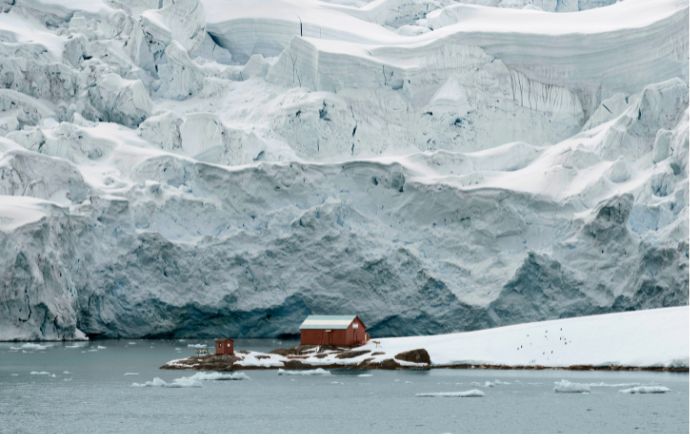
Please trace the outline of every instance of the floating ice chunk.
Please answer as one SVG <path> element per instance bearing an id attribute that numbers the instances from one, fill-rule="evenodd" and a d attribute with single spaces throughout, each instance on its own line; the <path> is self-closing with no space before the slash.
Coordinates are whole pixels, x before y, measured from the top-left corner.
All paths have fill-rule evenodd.
<path id="1" fill-rule="evenodd" d="M 199 387 L 203 387 L 202 386 L 201 382 L 190 377 L 183 377 L 174 379 L 172 382 L 167 382 L 162 379 L 156 376 L 153 380 L 142 383 L 132 383 L 132 387 L 140 387 L 138 388 L 148 387 L 178 388 Z"/>
<path id="2" fill-rule="evenodd" d="M 638 383 L 611 383 L 599 382 L 597 383 L 593 383 L 587 384 L 591 387 L 609 387 L 613 388 L 618 387 L 633 387 L 641 385 Z"/>
<path id="3" fill-rule="evenodd" d="M 131 341 L 127 343 L 129 344 L 127 345 L 135 345 L 138 343 Z"/>
<path id="4" fill-rule="evenodd" d="M 417 397 L 461 397 L 459 398 L 466 397 L 482 397 L 486 394 L 480 390 L 476 389 L 471 390 L 455 392 L 441 392 L 419 393 L 416 394 Z"/>
<path id="5" fill-rule="evenodd" d="M 50 347 L 49 345 L 44 345 L 33 343 L 25 343 L 19 346 L 10 346 L 10 350 L 16 351 L 21 350 L 35 350 L 37 351 L 44 350 Z"/>
<path id="6" fill-rule="evenodd" d="M 11 376 L 15 377 L 19 376 L 19 373 L 11 373 Z"/>
<path id="7" fill-rule="evenodd" d="M 87 344 L 82 343 L 80 344 L 76 344 L 64 346 L 65 349 L 75 349 L 84 347 Z"/>
<path id="8" fill-rule="evenodd" d="M 620 393 L 631 394 L 657 394 L 666 393 L 670 391 L 670 389 L 666 387 L 662 386 L 637 386 L 635 387 L 619 390 Z"/>
<path id="9" fill-rule="evenodd" d="M 191 376 L 190 379 L 199 380 L 248 380 L 249 376 L 242 372 L 223 373 L 219 372 L 198 372 Z"/>
<path id="10" fill-rule="evenodd" d="M 591 390 L 589 384 L 579 383 L 574 383 L 566 380 L 562 380 L 555 383 L 554 392 L 559 393 L 589 393 Z"/>
<path id="11" fill-rule="evenodd" d="M 207 345 L 205 344 L 188 344 L 187 347 L 190 348 L 198 349 L 207 348 Z"/>
<path id="12" fill-rule="evenodd" d="M 278 375 L 291 375 L 314 376 L 327 376 L 332 374 L 328 371 L 323 369 L 324 368 L 320 368 L 309 370 L 286 370 L 282 369 L 278 369 Z"/>
<path id="13" fill-rule="evenodd" d="M 65 370 L 61 373 L 64 375 L 69 375 L 72 373 L 69 371 Z"/>
<path id="14" fill-rule="evenodd" d="M 54 378 L 57 376 L 53 373 L 51 373 L 47 371 L 32 371 L 31 370 L 30 375 L 34 375 L 47 376 L 53 378 Z"/>
<path id="15" fill-rule="evenodd" d="M 95 348 L 98 350 L 105 350 L 107 347 L 99 345 Z"/>
<path id="16" fill-rule="evenodd" d="M 494 387 L 495 385 L 495 383 L 491 381 L 485 381 L 483 386 L 488 388 L 489 387 Z"/>
<path id="17" fill-rule="evenodd" d="M 368 373 L 365 373 L 357 375 L 357 377 L 373 377 L 373 374 Z"/>
<path id="18" fill-rule="evenodd" d="M 137 372 L 126 372 L 125 371 L 124 376 L 137 376 L 140 374 Z"/>

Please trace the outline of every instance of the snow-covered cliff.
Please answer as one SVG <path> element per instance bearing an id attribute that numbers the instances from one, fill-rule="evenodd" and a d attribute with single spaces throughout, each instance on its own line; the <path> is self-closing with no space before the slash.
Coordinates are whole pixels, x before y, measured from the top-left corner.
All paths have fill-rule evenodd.
<path id="1" fill-rule="evenodd" d="M 130 0 L 7 0 L 0 7 L 0 339 L 54 339 L 79 337 L 212 336 L 273 336 L 293 333 L 306 313 L 359 313 L 377 336 L 445 332 L 580 315 L 688 304 L 688 4 L 681 0 L 571 1 L 317 0 Z"/>

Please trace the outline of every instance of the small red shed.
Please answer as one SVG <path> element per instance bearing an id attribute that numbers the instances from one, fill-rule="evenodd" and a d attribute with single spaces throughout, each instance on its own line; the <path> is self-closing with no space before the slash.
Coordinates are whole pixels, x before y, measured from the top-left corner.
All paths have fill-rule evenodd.
<path id="1" fill-rule="evenodd" d="M 234 355 L 234 343 L 233 339 L 227 338 L 225 339 L 217 339 L 215 342 L 215 355 Z"/>
<path id="2" fill-rule="evenodd" d="M 368 341 L 369 337 L 366 331 L 366 327 L 360 318 L 356 315 L 309 315 L 300 326 L 300 345 L 307 345 L 355 346 L 364 344 Z"/>

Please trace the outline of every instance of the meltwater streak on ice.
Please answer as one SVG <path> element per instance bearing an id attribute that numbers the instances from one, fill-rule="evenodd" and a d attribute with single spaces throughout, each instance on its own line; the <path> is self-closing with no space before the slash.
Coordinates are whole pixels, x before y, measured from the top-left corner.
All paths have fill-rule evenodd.
<path id="1" fill-rule="evenodd" d="M 376 371 L 363 378 L 359 371 L 331 370 L 330 376 L 278 376 L 275 371 L 248 371 L 249 380 L 207 380 L 219 374 L 209 372 L 192 373 L 159 370 L 158 365 L 179 354 L 175 348 L 191 353 L 186 342 L 163 340 L 142 340 L 131 346 L 125 341 L 98 341 L 108 349 L 82 352 L 64 348 L 70 344 L 55 344 L 44 351 L 11 351 L 8 343 L 0 343 L 0 432 L 64 432 L 176 432 L 180 433 L 287 432 L 360 432 L 459 433 L 608 432 L 631 433 L 688 432 L 688 374 L 622 372 L 447 370 L 417 371 Z M 589 394 L 563 394 L 553 392 L 554 381 L 590 384 Z M 286 345 L 285 341 L 238 341 L 237 345 L 251 350 L 266 351 Z M 669 388 L 664 394 L 626 394 L 618 390 L 646 386 L 648 391 Z M 332 418 L 314 417 L 314 407 L 327 408 L 340 415 Z M 485 394 L 479 398 L 462 397 L 473 388 Z M 151 385 L 142 387 L 132 386 L 133 378 L 124 374 L 137 371 L 136 383 Z M 30 375 L 31 371 L 47 371 L 52 375 Z M 208 344 L 213 341 L 193 341 Z"/>

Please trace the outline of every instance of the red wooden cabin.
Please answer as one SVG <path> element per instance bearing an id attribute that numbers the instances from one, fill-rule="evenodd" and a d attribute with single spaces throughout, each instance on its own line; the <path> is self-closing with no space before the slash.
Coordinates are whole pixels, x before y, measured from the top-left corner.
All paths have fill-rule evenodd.
<path id="1" fill-rule="evenodd" d="M 307 317 L 300 327 L 300 345 L 307 345 L 355 346 L 364 344 L 368 341 L 369 337 L 366 331 L 366 327 L 360 318 L 356 315 L 312 315 Z"/>
<path id="2" fill-rule="evenodd" d="M 234 355 L 234 343 L 233 339 L 226 338 L 228 339 L 217 339 L 215 342 L 215 355 Z"/>

